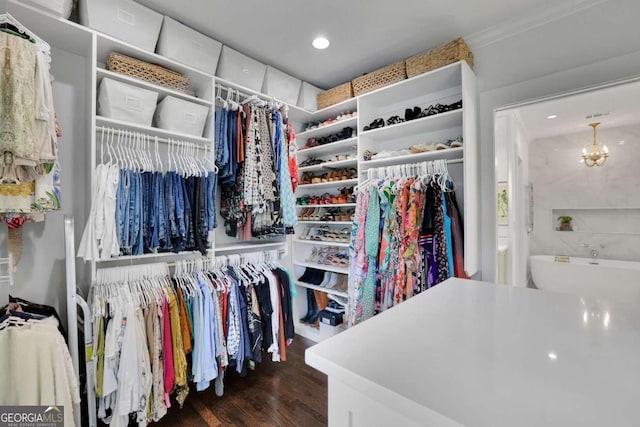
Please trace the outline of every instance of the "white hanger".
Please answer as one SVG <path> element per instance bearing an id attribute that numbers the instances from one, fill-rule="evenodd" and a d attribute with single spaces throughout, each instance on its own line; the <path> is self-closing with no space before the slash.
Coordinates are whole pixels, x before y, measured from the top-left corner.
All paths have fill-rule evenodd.
<path id="1" fill-rule="evenodd" d="M 138 155 L 137 148 L 137 134 L 129 130 L 129 147 L 128 145 L 130 155 L 132 160 L 136 166 L 135 170 L 141 172 L 143 169 L 140 156 Z"/>
<path id="2" fill-rule="evenodd" d="M 160 173 L 164 172 L 164 170 L 161 157 L 160 158 L 159 147 L 159 140 L 157 136 L 155 136 L 154 139 L 154 143 L 155 161 L 156 163 L 155 170 Z"/>
<path id="3" fill-rule="evenodd" d="M 47 57 L 47 61 L 50 62 L 51 60 L 51 49 L 49 44 L 39 37 L 34 33 L 23 25 L 15 18 L 9 13 L 0 14 L 0 23 L 7 23 L 12 25 L 16 27 L 20 33 L 24 34 L 28 36 L 36 42 L 36 45 L 42 52 Z"/>
<path id="4" fill-rule="evenodd" d="M 198 164 L 196 160 L 196 150 L 195 152 L 196 144 L 194 143 L 187 143 L 187 147 L 188 157 L 193 172 L 193 176 L 197 176 L 198 177 L 202 176 L 202 171 Z"/>
<path id="5" fill-rule="evenodd" d="M 171 139 L 168 139 L 167 142 L 167 161 L 168 163 L 166 171 L 172 171 L 172 165 L 171 152 L 171 148 L 172 144 Z"/>
<path id="6" fill-rule="evenodd" d="M 108 139 L 108 146 L 107 144 L 110 161 L 114 164 L 119 167 L 120 166 L 118 163 L 117 156 L 116 154 L 114 145 L 115 143 L 114 138 L 115 140 L 115 129 L 113 128 L 109 128 Z"/>
<path id="7" fill-rule="evenodd" d="M 218 85 L 217 88 L 217 92 L 216 99 L 222 102 L 222 108 L 227 109 L 228 109 L 228 105 L 226 100 L 222 98 L 221 94 L 222 90 L 222 86 Z"/>
<path id="8" fill-rule="evenodd" d="M 120 141 L 122 137 L 122 130 L 118 129 L 117 132 L 117 137 L 115 138 L 114 145 L 114 153 L 116 154 L 117 160 L 118 165 L 123 169 L 126 169 L 126 165 L 124 162 L 124 160 L 120 150 Z M 115 128 L 114 131 L 114 135 L 116 131 L 116 129 Z"/>

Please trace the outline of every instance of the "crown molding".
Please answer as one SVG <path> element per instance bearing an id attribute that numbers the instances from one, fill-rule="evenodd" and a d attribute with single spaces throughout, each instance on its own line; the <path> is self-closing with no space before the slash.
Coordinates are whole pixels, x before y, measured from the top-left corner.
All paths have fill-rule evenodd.
<path id="1" fill-rule="evenodd" d="M 525 17 L 508 21 L 469 35 L 464 37 L 468 45 L 475 49 L 482 48 L 517 35 L 564 18 L 598 5 L 610 1 L 608 0 L 575 0 L 565 4 L 561 4 L 555 7 L 539 11 L 538 13 L 533 13 Z"/>

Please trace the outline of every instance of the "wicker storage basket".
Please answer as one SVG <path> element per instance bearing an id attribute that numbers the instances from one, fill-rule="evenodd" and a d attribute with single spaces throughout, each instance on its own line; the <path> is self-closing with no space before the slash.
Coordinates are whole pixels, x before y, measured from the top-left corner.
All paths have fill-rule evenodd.
<path id="1" fill-rule="evenodd" d="M 172 89 L 185 93 L 189 93 L 189 79 L 181 74 L 170 70 L 158 65 L 152 64 L 120 54 L 112 52 L 109 55 L 106 66 L 108 70 Z"/>
<path id="2" fill-rule="evenodd" d="M 406 60 L 406 72 L 408 77 L 412 77 L 459 61 L 464 60 L 468 63 L 470 67 L 473 67 L 473 55 L 466 43 L 461 37 L 450 42 L 423 53 L 418 54 Z"/>
<path id="3" fill-rule="evenodd" d="M 353 97 L 353 91 L 351 82 L 348 82 L 325 91 L 321 92 L 317 95 L 317 105 L 318 109 L 322 109 L 346 100 Z"/>
<path id="4" fill-rule="evenodd" d="M 379 69 L 352 80 L 354 95 L 358 96 L 403 80 L 407 78 L 405 67 L 405 61 L 401 60 Z"/>

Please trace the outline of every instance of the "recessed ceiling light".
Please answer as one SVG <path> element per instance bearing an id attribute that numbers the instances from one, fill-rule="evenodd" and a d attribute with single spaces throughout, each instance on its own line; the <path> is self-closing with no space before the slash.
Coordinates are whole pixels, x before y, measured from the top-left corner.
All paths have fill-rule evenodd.
<path id="1" fill-rule="evenodd" d="M 312 44 L 314 48 L 322 50 L 323 49 L 327 49 L 325 48 L 329 47 L 330 43 L 328 39 L 324 37 L 318 37 L 313 40 Z"/>
<path id="2" fill-rule="evenodd" d="M 553 360 L 557 360 L 557 354 L 553 352 L 549 352 L 548 355 L 549 359 Z"/>
<path id="3" fill-rule="evenodd" d="M 625 143 L 624 139 L 623 141 L 622 139 L 620 142 L 619 140 L 619 145 L 624 145 Z"/>
<path id="4" fill-rule="evenodd" d="M 552 115 L 547 116 L 547 119 L 553 119 L 557 118 L 557 115 L 554 114 Z"/>

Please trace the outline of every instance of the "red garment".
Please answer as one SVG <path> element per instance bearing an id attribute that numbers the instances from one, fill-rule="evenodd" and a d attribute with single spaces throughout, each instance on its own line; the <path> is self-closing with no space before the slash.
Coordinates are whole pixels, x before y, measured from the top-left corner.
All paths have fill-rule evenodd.
<path id="1" fill-rule="evenodd" d="M 291 178 L 292 188 L 294 193 L 298 185 L 299 181 L 298 175 L 299 176 L 298 166 L 296 154 L 297 148 L 295 139 L 296 137 L 295 132 L 292 125 L 289 123 L 287 126 L 288 154 L 289 166 L 289 170 Z"/>
<path id="2" fill-rule="evenodd" d="M 170 400 L 169 395 L 173 388 L 175 383 L 175 375 L 173 359 L 173 353 L 171 329 L 169 313 L 167 301 L 164 301 L 162 309 L 163 325 L 163 345 L 164 379 L 165 401 L 168 409 L 170 406 Z"/>

